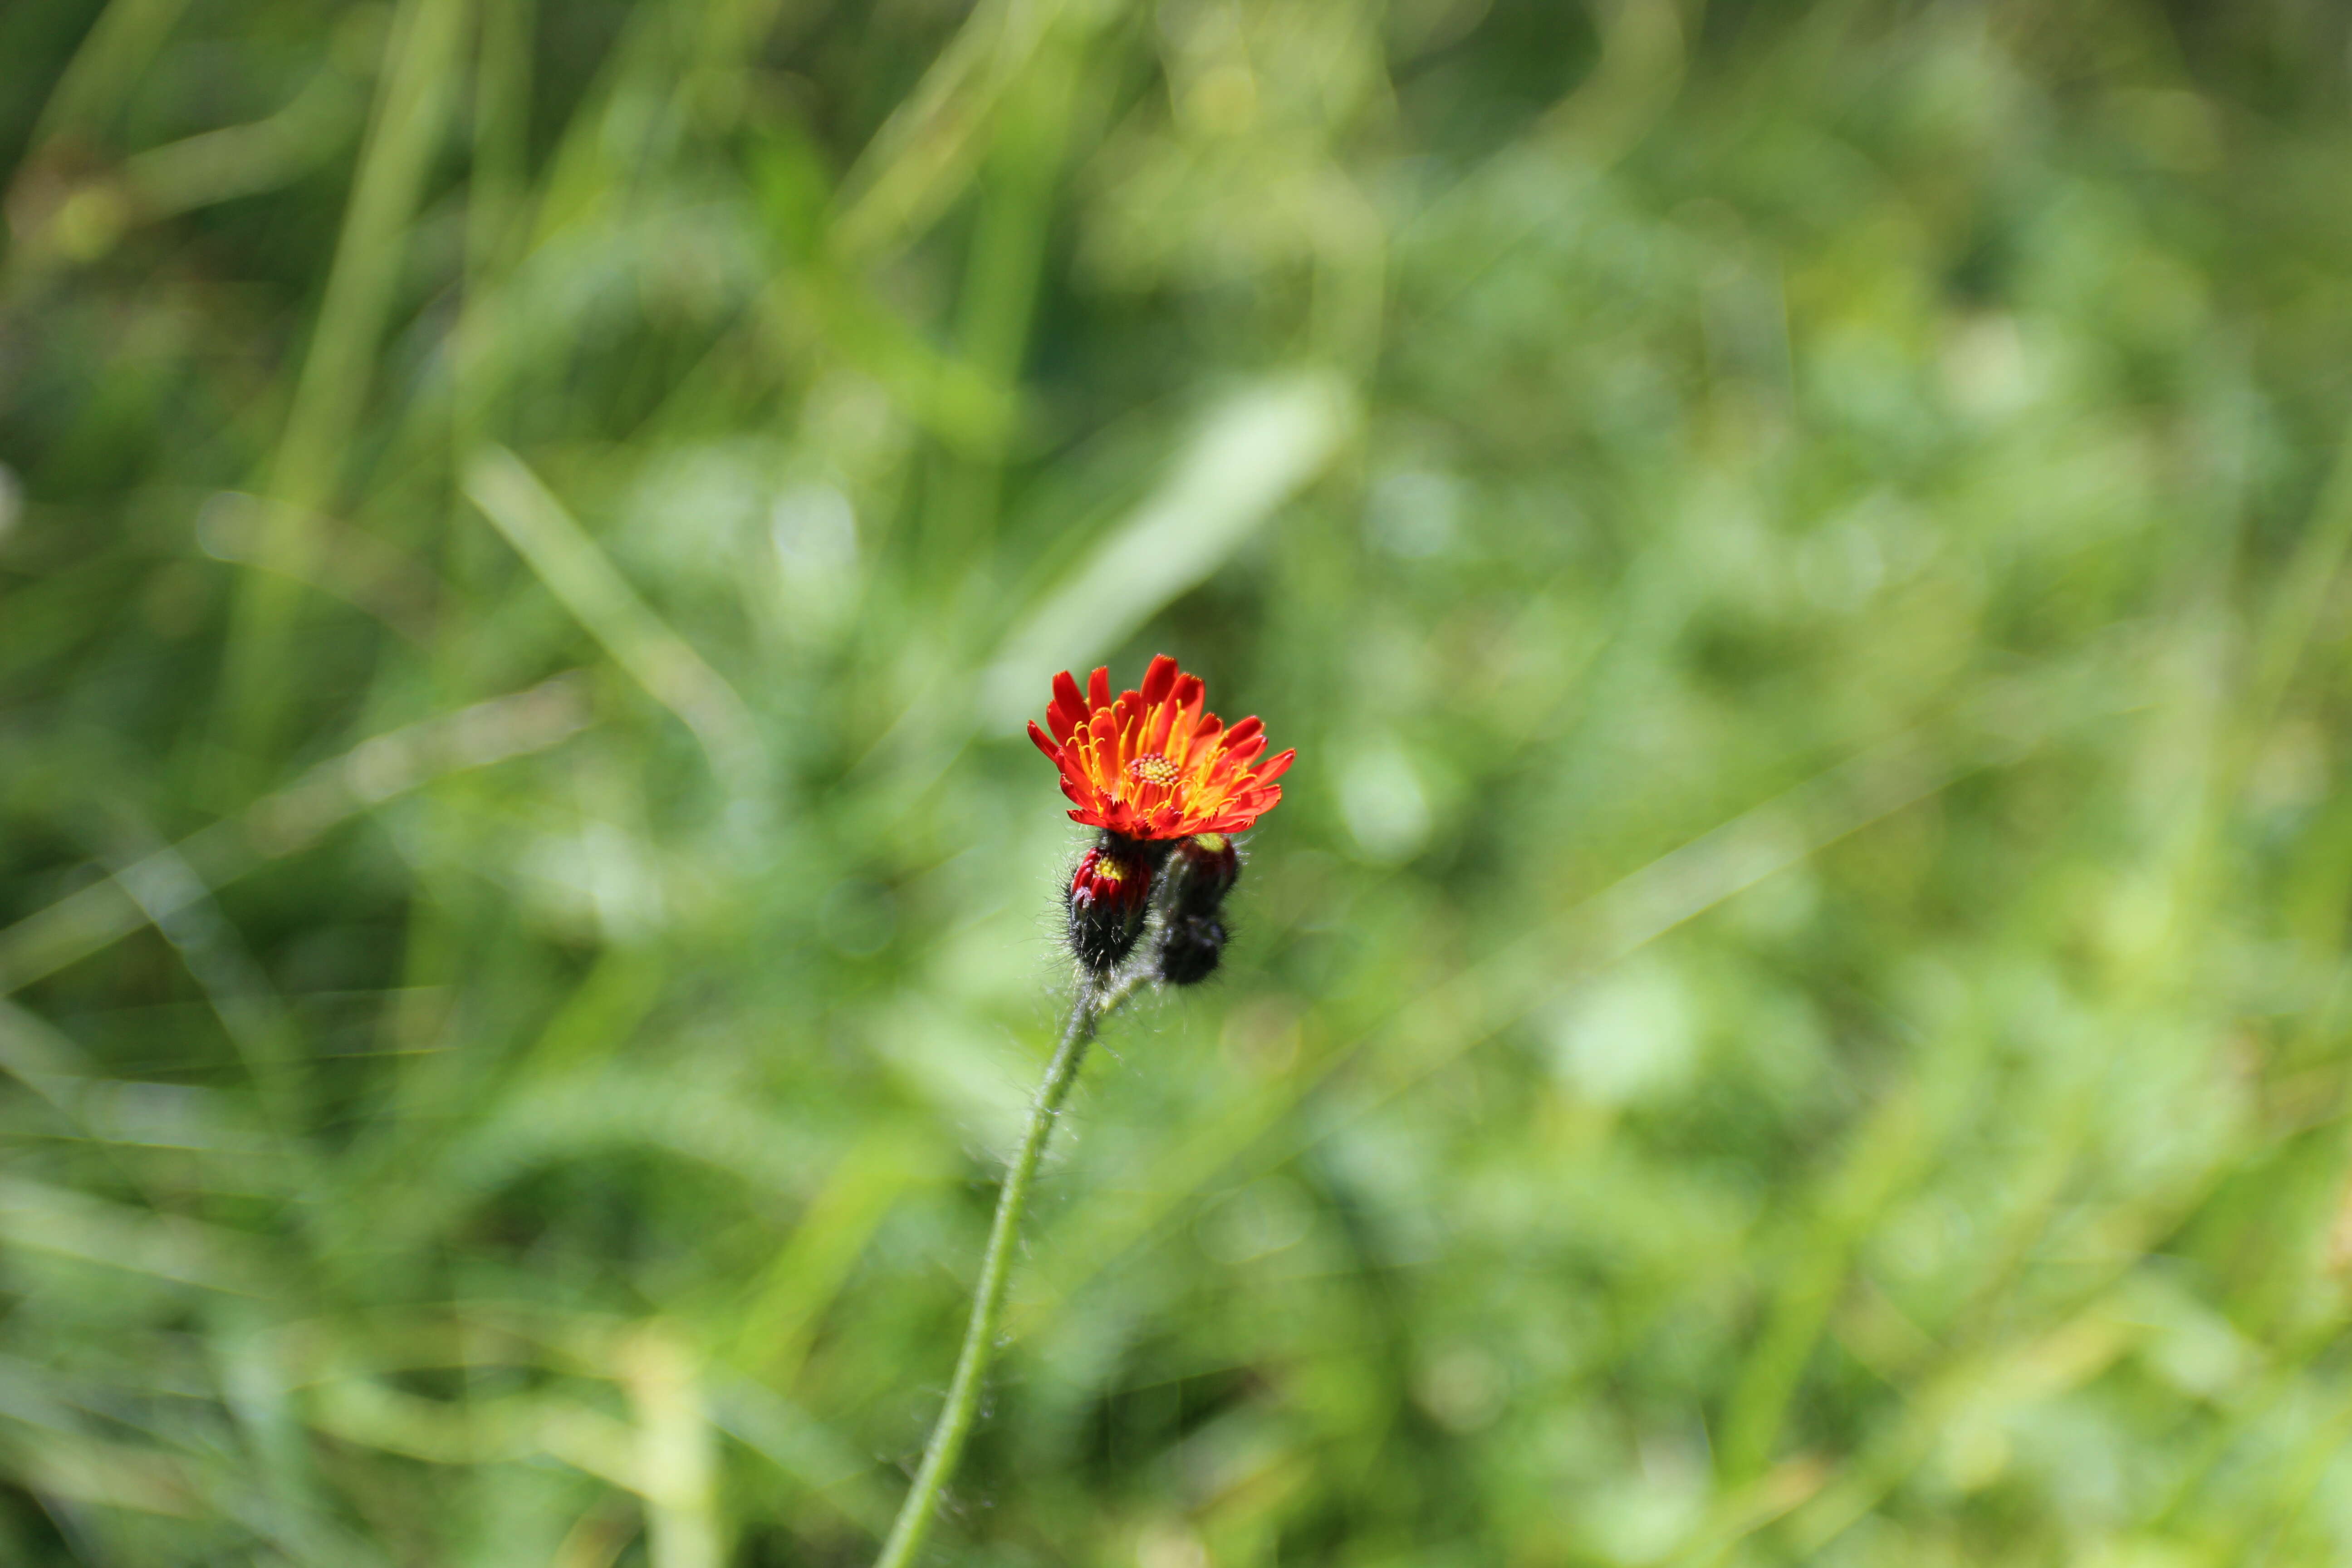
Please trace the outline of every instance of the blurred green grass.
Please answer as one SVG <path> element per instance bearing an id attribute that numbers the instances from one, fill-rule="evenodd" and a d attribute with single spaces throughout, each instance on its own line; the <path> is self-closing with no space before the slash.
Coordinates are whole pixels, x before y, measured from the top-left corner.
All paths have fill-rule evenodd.
<path id="1" fill-rule="evenodd" d="M 21 0 L 0 13 L 0 1562 L 35 1563 L 863 1563 L 943 1389 L 999 1164 L 1055 1022 L 1054 892 L 1076 842 L 1021 726 L 1056 668 L 1174 653 L 1302 759 L 1254 848 L 1221 983 L 1116 1022 L 1058 1144 L 1013 1306 L 1018 1331 L 933 1556 L 987 1564 L 2291 1564 L 2352 1556 L 2345 963 L 2352 823 L 2338 782 L 2351 666 L 2347 19 L 2313 5 L 1398 1 L 488 0 Z"/>

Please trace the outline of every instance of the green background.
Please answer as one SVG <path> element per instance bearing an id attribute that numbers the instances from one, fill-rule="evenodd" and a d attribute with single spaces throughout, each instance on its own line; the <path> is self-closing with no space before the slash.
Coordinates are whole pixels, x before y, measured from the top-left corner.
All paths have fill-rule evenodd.
<path id="1" fill-rule="evenodd" d="M 0 1562 L 34 1564 L 863 1564 L 944 1389 L 999 1171 L 1067 993 L 1054 899 L 1082 840 L 1023 729 L 1056 670 L 1173 654 L 1300 759 L 1249 845 L 1223 973 L 1110 1024 L 1043 1175 L 1002 1368 L 931 1560 L 995 1565 L 2075 1564 L 2231 1568 L 2352 1558 L 2347 965 L 2352 403 L 2352 21 L 2318 4 L 1117 0 L 12 0 L 0 34 Z"/>

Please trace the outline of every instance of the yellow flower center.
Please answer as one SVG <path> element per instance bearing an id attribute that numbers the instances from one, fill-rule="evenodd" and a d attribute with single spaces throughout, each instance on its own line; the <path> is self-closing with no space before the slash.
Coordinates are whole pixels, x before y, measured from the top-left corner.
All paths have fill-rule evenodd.
<path id="1" fill-rule="evenodd" d="M 1179 768 L 1166 757 L 1157 754 L 1146 754 L 1134 759 L 1128 764 L 1127 771 L 1130 778 L 1139 784 L 1164 786 L 1173 785 L 1179 776 Z"/>

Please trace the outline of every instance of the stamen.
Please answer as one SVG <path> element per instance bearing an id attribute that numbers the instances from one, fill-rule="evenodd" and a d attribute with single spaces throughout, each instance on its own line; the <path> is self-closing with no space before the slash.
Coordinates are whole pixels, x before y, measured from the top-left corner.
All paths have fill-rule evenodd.
<path id="1" fill-rule="evenodd" d="M 1167 787 L 1173 784 L 1179 777 L 1179 768 L 1166 757 L 1154 753 L 1137 757 L 1128 764 L 1127 771 L 1130 778 L 1138 783 Z"/>

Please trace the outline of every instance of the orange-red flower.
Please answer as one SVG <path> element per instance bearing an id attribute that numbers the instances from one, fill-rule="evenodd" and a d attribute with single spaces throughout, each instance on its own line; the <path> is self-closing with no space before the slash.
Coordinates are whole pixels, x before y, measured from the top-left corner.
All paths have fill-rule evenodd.
<path id="1" fill-rule="evenodd" d="M 1172 840 L 1204 832 L 1234 833 L 1244 830 L 1282 798 L 1276 781 L 1294 760 L 1289 749 L 1260 763 L 1266 742 L 1255 715 L 1226 729 L 1215 714 L 1204 712 L 1204 687 L 1200 678 L 1181 672 L 1174 659 L 1161 655 L 1150 663 L 1139 691 L 1128 690 L 1112 700 L 1107 668 L 1097 668 L 1084 694 L 1068 671 L 1056 676 L 1045 729 L 1031 721 L 1029 736 L 1059 768 L 1063 791 L 1075 805 L 1071 818 L 1135 840 Z"/>

